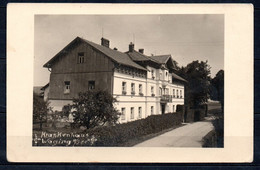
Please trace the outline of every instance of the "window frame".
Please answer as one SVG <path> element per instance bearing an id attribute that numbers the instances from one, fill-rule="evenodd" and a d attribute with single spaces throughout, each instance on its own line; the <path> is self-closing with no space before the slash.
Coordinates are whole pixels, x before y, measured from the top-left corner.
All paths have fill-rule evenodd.
<path id="1" fill-rule="evenodd" d="M 127 84 L 124 80 L 122 83 L 122 94 L 127 94 Z M 124 85 L 125 85 L 125 86 L 124 87 Z M 125 88 L 125 89 L 124 90 L 124 88 Z"/>
<path id="2" fill-rule="evenodd" d="M 95 89 L 95 81 L 94 80 L 90 80 L 89 82 L 88 80 L 88 90 L 94 90 Z M 94 87 L 94 88 L 90 88 L 90 87 Z M 93 83 L 94 83 L 94 84 L 90 84 Z"/>
<path id="3" fill-rule="evenodd" d="M 138 107 L 138 118 L 142 118 L 142 107 Z"/>
<path id="4" fill-rule="evenodd" d="M 154 86 L 151 86 L 151 96 L 154 96 L 155 95 L 154 90 Z"/>
<path id="5" fill-rule="evenodd" d="M 121 109 L 122 116 L 121 114 L 121 120 L 126 120 L 126 114 L 125 113 L 126 109 L 127 108 L 123 107 Z"/>
<path id="6" fill-rule="evenodd" d="M 151 110 L 149 111 L 151 111 L 151 115 L 154 115 L 154 106 L 151 106 Z"/>
<path id="7" fill-rule="evenodd" d="M 134 119 L 134 107 L 130 107 L 130 119 Z"/>
<path id="8" fill-rule="evenodd" d="M 64 94 L 69 94 L 71 89 L 71 88 L 70 85 L 71 87 L 70 81 L 64 81 Z"/>
<path id="9" fill-rule="evenodd" d="M 135 94 L 135 83 L 131 83 L 131 94 Z"/>
<path id="10" fill-rule="evenodd" d="M 77 62 L 78 64 L 82 64 L 85 63 L 85 58 L 84 60 L 85 56 L 85 53 L 83 52 L 79 52 L 78 55 Z"/>
<path id="11" fill-rule="evenodd" d="M 142 84 L 139 84 L 139 94 L 142 95 L 143 95 L 143 88 Z"/>

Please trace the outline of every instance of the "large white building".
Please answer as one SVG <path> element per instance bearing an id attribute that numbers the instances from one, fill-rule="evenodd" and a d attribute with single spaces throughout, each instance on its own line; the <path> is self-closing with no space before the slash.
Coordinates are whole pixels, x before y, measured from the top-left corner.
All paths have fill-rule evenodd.
<path id="1" fill-rule="evenodd" d="M 109 41 L 102 37 L 100 45 L 78 37 L 69 44 L 49 61 L 43 66 L 48 68 L 51 72 L 48 88 L 49 93 L 45 93 L 45 99 L 49 100 L 54 110 L 61 110 L 64 105 L 71 103 L 73 98 L 77 97 L 77 93 L 89 90 L 108 90 L 117 100 L 115 106 L 122 114 L 119 121 L 122 123 L 144 118 L 150 115 L 157 114 L 163 114 L 177 111 L 175 106 L 184 104 L 184 85 L 187 81 L 174 73 L 176 67 L 171 55 L 151 56 L 144 55 L 144 49 L 134 50 L 134 44 L 130 43 L 128 51 L 123 53 L 117 50 L 116 48 L 112 49 L 109 46 Z"/>

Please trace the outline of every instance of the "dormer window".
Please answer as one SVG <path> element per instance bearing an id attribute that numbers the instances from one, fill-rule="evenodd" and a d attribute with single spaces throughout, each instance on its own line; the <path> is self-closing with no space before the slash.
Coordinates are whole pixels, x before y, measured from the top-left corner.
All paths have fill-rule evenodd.
<path id="1" fill-rule="evenodd" d="M 78 63 L 80 64 L 85 62 L 84 58 L 84 54 L 85 53 L 82 52 L 78 53 Z"/>

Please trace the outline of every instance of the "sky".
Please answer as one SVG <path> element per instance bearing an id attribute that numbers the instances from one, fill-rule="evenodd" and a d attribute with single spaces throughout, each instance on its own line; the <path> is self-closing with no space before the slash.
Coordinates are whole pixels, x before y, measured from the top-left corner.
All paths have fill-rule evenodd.
<path id="1" fill-rule="evenodd" d="M 181 66 L 185 66 L 195 60 L 203 61 L 207 61 L 211 68 L 211 77 L 214 77 L 219 70 L 224 68 L 224 15 L 218 14 L 214 15 L 197 14 L 195 15 L 174 14 L 170 15 L 35 15 L 34 24 L 34 86 L 43 86 L 49 82 L 50 71 L 42 66 L 54 56 L 69 43 L 78 36 L 96 43 L 100 44 L 102 36 L 110 40 L 110 48 L 116 47 L 119 51 L 124 52 L 128 51 L 129 42 L 134 42 L 136 50 L 143 48 L 146 55 L 156 55 L 171 54 L 172 58 Z"/>

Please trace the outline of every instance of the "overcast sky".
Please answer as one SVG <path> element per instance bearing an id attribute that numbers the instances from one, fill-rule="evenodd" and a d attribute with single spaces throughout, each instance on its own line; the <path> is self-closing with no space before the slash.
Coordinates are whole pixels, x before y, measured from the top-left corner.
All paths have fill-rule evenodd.
<path id="1" fill-rule="evenodd" d="M 35 59 L 34 66 L 34 86 L 43 86 L 49 82 L 49 71 L 42 66 L 70 42 L 78 36 L 99 44 L 102 36 L 102 27 L 104 38 L 110 39 L 110 48 L 116 47 L 118 50 L 123 52 L 128 51 L 128 46 L 130 42 L 135 42 L 135 49 L 143 48 L 146 55 L 156 54 L 154 55 L 171 54 L 174 60 L 178 62 L 180 66 L 185 66 L 189 63 L 195 60 L 204 61 L 208 60 L 208 62 L 211 67 L 211 77 L 214 77 L 219 70 L 224 68 L 224 15 L 35 15 L 35 48 L 34 55 Z"/>

